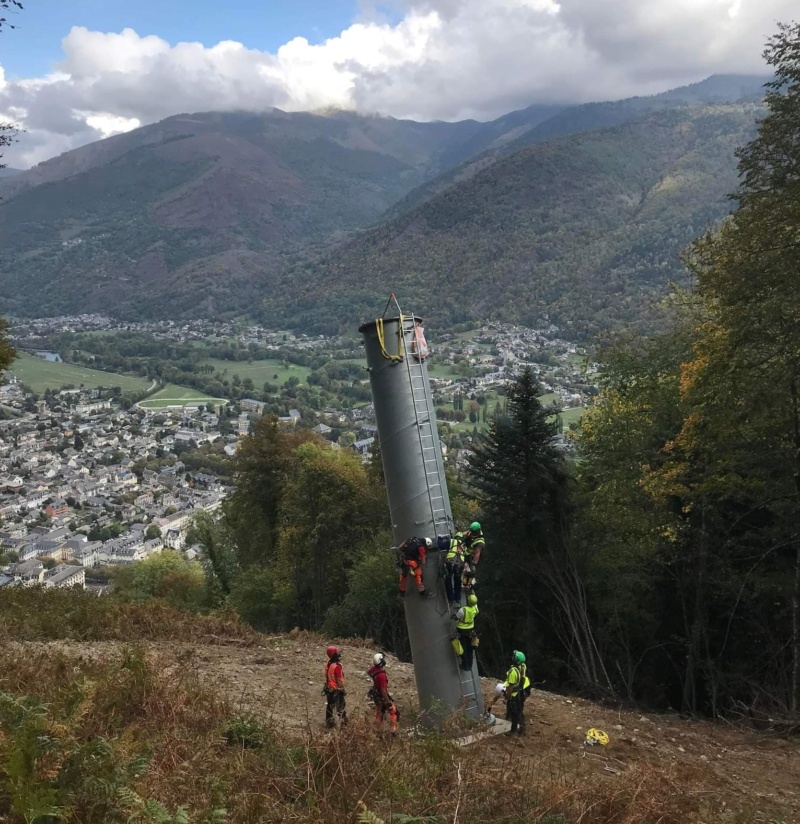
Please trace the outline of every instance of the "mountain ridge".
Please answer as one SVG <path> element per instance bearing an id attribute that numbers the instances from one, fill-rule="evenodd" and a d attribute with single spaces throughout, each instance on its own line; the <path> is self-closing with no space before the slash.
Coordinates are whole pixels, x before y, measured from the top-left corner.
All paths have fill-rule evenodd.
<path id="1" fill-rule="evenodd" d="M 654 95 L 627 98 L 617 101 L 592 102 L 563 108 L 552 116 L 495 148 L 489 147 L 461 164 L 422 184 L 413 190 L 391 208 L 387 216 L 392 217 L 446 189 L 454 182 L 460 182 L 483 170 L 500 158 L 535 144 L 569 135 L 615 127 L 650 113 L 664 109 L 720 103 L 750 102 L 762 98 L 764 85 L 770 76 L 746 75 L 712 75 L 701 81 Z"/>
<path id="2" fill-rule="evenodd" d="M 735 148 L 751 138 L 760 109 L 756 103 L 666 109 L 611 129 L 582 133 L 535 145 L 507 157 L 377 227 L 360 234 L 334 250 L 287 273 L 280 292 L 293 296 L 289 301 L 268 301 L 265 311 L 283 323 L 332 332 L 346 302 L 365 314 L 390 291 L 415 297 L 414 311 L 440 324 L 488 318 L 532 325 L 553 320 L 571 337 L 586 337 L 624 322 L 644 330 L 656 320 L 647 307 L 666 292 L 667 284 L 684 276 L 678 253 L 689 241 L 730 211 L 729 193 L 737 187 Z M 317 295 L 325 293 L 325 305 L 318 305 Z"/>
<path id="3" fill-rule="evenodd" d="M 237 310 L 253 302 L 252 271 L 237 279 L 237 265 L 226 265 L 230 252 L 261 255 L 260 267 L 268 274 L 280 266 L 280 255 L 299 244 L 306 244 L 371 222 L 410 188 L 437 170 L 439 152 L 471 135 L 476 124 L 425 124 L 362 117 L 345 113 L 330 117 L 274 112 L 264 116 L 243 113 L 183 115 L 65 154 L 0 184 L 0 281 L 5 288 L 2 309 L 15 312 L 58 313 L 62 306 L 72 311 L 81 303 L 139 313 L 155 288 L 161 305 L 175 292 L 179 305 L 186 292 L 193 293 L 202 311 Z M 219 272 L 227 272 L 232 289 L 219 281 Z M 207 279 L 202 272 L 216 265 L 216 271 Z M 191 283 L 193 267 L 198 281 Z"/>
<path id="4" fill-rule="evenodd" d="M 687 110 L 686 101 L 756 94 L 764 78 L 718 76 L 659 96 L 575 107 L 535 105 L 483 124 L 475 121 L 421 123 L 341 111 L 320 113 L 186 113 L 70 152 L 0 182 L 0 311 L 24 315 L 99 310 L 134 319 L 157 317 L 232 316 L 263 306 L 289 323 L 307 321 L 301 296 L 321 292 L 327 263 L 359 246 L 359 230 L 369 242 L 375 227 L 388 226 L 426 203 L 447 211 L 439 195 L 462 186 L 510 156 L 565 138 L 558 132 L 597 133 L 605 120 L 633 122 L 642 110 Z M 371 290 L 348 270 L 333 283 L 351 282 L 355 305 Z M 469 259 L 485 273 L 492 271 L 491 262 L 480 255 Z M 482 192 L 481 208 L 492 211 L 491 192 Z M 347 265 L 365 266 L 356 254 Z M 520 315 L 517 302 L 509 317 Z M 507 227 L 495 227 L 504 239 Z M 555 306 L 562 297 L 550 293 Z M 560 160 L 569 171 L 569 156 Z"/>

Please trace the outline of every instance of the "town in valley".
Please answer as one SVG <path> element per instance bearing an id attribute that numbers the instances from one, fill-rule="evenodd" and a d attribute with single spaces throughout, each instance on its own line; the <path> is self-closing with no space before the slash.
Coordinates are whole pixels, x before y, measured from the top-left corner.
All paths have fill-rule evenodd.
<path id="1" fill-rule="evenodd" d="M 352 449 L 371 460 L 377 431 L 360 341 L 356 338 L 312 336 L 258 326 L 208 321 L 127 323 L 99 315 L 13 320 L 11 335 L 20 355 L 0 383 L 0 548 L 3 564 L 0 587 L 38 583 L 48 587 L 87 587 L 102 593 L 107 588 L 108 568 L 138 561 L 169 548 L 195 559 L 200 549 L 190 541 L 193 516 L 219 509 L 233 483 L 233 462 L 238 444 L 259 416 L 274 414 L 281 426 L 310 428 L 335 449 Z M 435 334 L 428 362 L 446 464 L 456 472 L 464 467 L 473 440 L 503 409 L 504 387 L 525 364 L 534 367 L 561 431 L 556 440 L 565 451 L 572 450 L 581 412 L 596 394 L 596 369 L 581 346 L 562 339 L 552 324 L 538 330 L 492 322 L 482 327 Z M 205 396 L 201 390 L 167 384 L 153 369 L 155 358 L 146 355 L 127 364 L 139 371 L 139 386 L 130 384 L 134 377 L 101 370 L 109 358 L 102 342 L 116 337 L 132 341 L 159 341 L 160 349 L 193 347 L 230 358 L 199 360 L 194 372 L 217 376 L 215 396 Z M 240 375 L 268 376 L 263 381 Z"/>

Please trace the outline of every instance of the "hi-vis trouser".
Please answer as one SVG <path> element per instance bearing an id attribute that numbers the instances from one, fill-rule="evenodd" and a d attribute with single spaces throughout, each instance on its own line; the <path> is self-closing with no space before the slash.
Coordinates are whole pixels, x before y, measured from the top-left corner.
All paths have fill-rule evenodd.
<path id="1" fill-rule="evenodd" d="M 387 706 L 381 703 L 376 703 L 375 708 L 375 726 L 380 729 L 383 727 L 383 721 L 388 713 L 389 718 L 389 729 L 390 733 L 394 734 L 398 731 L 399 723 L 399 718 L 396 706 L 394 702 L 390 702 Z"/>
<path id="2" fill-rule="evenodd" d="M 421 562 L 412 560 L 403 560 L 401 567 L 399 587 L 401 593 L 406 593 L 407 579 L 410 570 L 415 579 L 417 588 L 420 593 L 425 592 L 426 589 L 423 582 Z"/>

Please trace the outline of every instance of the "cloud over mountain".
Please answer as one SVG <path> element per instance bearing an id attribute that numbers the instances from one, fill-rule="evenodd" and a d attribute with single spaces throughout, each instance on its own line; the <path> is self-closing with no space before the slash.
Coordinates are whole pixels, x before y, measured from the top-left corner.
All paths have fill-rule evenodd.
<path id="1" fill-rule="evenodd" d="M 287 42 L 273 54 L 225 40 L 209 48 L 199 43 L 172 43 L 128 29 L 114 34 L 74 27 L 63 40 L 64 58 L 47 77 L 15 79 L 0 76 L 0 117 L 18 122 L 28 130 L 20 144 L 7 151 L 6 161 L 15 166 L 29 165 L 75 146 L 181 112 L 271 108 L 306 110 L 330 106 L 421 119 L 489 118 L 533 102 L 592 100 L 651 93 L 719 71 L 753 72 L 764 69 L 760 56 L 765 39 L 795 12 L 794 0 L 487 0 L 398 0 L 388 3 L 397 16 L 389 23 L 365 3 L 363 17 L 336 37 L 314 46 L 302 37 Z"/>

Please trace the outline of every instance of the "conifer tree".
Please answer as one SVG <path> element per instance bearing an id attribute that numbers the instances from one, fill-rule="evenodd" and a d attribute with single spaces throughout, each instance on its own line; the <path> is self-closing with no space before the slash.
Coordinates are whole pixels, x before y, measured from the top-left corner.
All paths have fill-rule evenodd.
<path id="1" fill-rule="evenodd" d="M 471 481 L 488 516 L 503 524 L 502 530 L 517 543 L 532 537 L 540 538 L 561 522 L 561 512 L 566 503 L 566 478 L 561 461 L 553 445 L 556 427 L 538 400 L 540 389 L 531 369 L 527 367 L 508 391 L 508 412 L 491 423 L 487 437 L 470 461 Z"/>
<path id="2" fill-rule="evenodd" d="M 479 568 L 479 578 L 493 606 L 491 619 L 499 636 L 505 631 L 504 647 L 488 646 L 500 664 L 507 656 L 509 646 L 517 644 L 533 652 L 543 670 L 548 658 L 554 672 L 565 663 L 576 682 L 587 688 L 608 689 L 610 685 L 597 650 L 589 619 L 584 588 L 570 542 L 569 525 L 571 510 L 567 472 L 563 458 L 554 444 L 557 426 L 538 399 L 541 390 L 530 368 L 526 368 L 509 388 L 507 413 L 493 421 L 469 464 L 469 479 L 482 507 L 488 550 L 480 565 L 488 567 L 488 577 Z"/>

